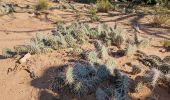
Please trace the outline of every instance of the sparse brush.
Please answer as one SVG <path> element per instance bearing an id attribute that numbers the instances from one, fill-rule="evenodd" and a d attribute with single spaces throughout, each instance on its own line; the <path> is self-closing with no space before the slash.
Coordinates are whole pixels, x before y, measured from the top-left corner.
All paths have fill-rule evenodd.
<path id="1" fill-rule="evenodd" d="M 76 44 L 76 39 L 70 34 L 66 34 L 65 37 L 65 39 L 69 47 L 76 47 L 77 43 Z"/>
<path id="2" fill-rule="evenodd" d="M 91 7 L 89 10 L 89 12 L 90 16 L 89 16 L 92 22 L 97 21 L 101 20 L 100 19 L 98 15 L 97 14 L 97 9 L 95 7 Z"/>
<path id="3" fill-rule="evenodd" d="M 37 4 L 35 6 L 35 10 L 40 11 L 47 10 L 48 9 L 50 5 L 49 4 L 49 0 L 38 0 Z"/>
<path id="4" fill-rule="evenodd" d="M 132 68 L 132 72 L 130 72 L 134 75 L 139 74 L 141 72 L 141 68 L 137 65 L 133 65 Z"/>
<path id="5" fill-rule="evenodd" d="M 98 53 L 99 58 L 106 59 L 109 57 L 107 49 L 101 42 L 102 41 L 96 40 L 94 44 L 95 47 Z"/>
<path id="6" fill-rule="evenodd" d="M 112 5 L 109 0 L 97 0 L 97 10 L 100 12 L 107 12 L 112 9 Z"/>
<path id="7" fill-rule="evenodd" d="M 165 56 L 163 60 L 164 63 L 170 64 L 170 56 Z"/>
<path id="8" fill-rule="evenodd" d="M 0 8 L 0 13 L 5 14 L 12 13 L 16 11 L 16 9 L 14 5 L 12 4 L 2 3 L 1 1 Z"/>
<path id="9" fill-rule="evenodd" d="M 121 46 L 124 42 L 124 38 L 120 35 L 116 36 L 116 37 L 114 41 L 114 44 L 119 48 L 121 48 Z"/>
<path id="10" fill-rule="evenodd" d="M 136 45 L 130 44 L 129 43 L 125 51 L 125 55 L 129 56 L 134 54 L 137 50 L 137 49 Z"/>
<path id="11" fill-rule="evenodd" d="M 114 70 L 116 67 L 117 66 L 115 61 L 112 59 L 110 58 L 106 60 L 105 65 L 111 76 L 112 74 L 114 77 Z"/>
<path id="12" fill-rule="evenodd" d="M 92 30 L 91 28 L 88 34 L 88 35 L 91 39 L 95 39 L 99 38 L 101 34 L 94 28 Z"/>
<path id="13" fill-rule="evenodd" d="M 154 88 L 159 82 L 159 81 L 162 77 L 162 73 L 158 70 L 154 68 L 152 69 L 151 70 L 147 75 L 146 73 L 146 78 L 148 78 L 148 82 L 149 80 L 151 84 Z"/>
<path id="14" fill-rule="evenodd" d="M 83 53 L 83 50 L 81 48 L 75 47 L 75 49 L 74 47 L 72 51 L 71 51 L 73 55 L 77 55 L 77 56 Z"/>
<path id="15" fill-rule="evenodd" d="M 94 65 L 97 61 L 98 58 L 97 55 L 96 51 L 89 51 L 91 52 L 86 52 L 85 55 L 85 59 L 92 65 Z"/>
<path id="16" fill-rule="evenodd" d="M 141 40 L 137 46 L 139 48 L 145 48 L 150 46 L 150 44 L 151 40 L 149 39 L 144 39 L 142 40 Z"/>
<path id="17" fill-rule="evenodd" d="M 119 71 L 120 70 L 115 70 L 115 77 L 113 79 L 114 84 L 113 82 L 113 84 L 115 88 L 114 92 L 114 96 L 115 100 L 128 100 L 128 96 L 129 86 L 129 81 L 128 76 L 127 76 Z"/>
<path id="18" fill-rule="evenodd" d="M 84 44 L 87 40 L 88 39 L 86 33 L 84 33 L 81 29 L 77 29 L 73 31 L 73 33 L 75 37 L 76 38 L 78 43 L 80 44 Z"/>
<path id="19" fill-rule="evenodd" d="M 6 58 L 8 58 L 12 57 L 16 55 L 16 52 L 15 52 L 8 48 L 6 48 L 2 50 L 2 56 Z"/>
<path id="20" fill-rule="evenodd" d="M 135 86 L 135 92 L 138 92 L 143 88 L 144 84 L 145 83 L 140 82 L 136 84 L 138 85 Z"/>
<path id="21" fill-rule="evenodd" d="M 41 52 L 44 53 L 49 53 L 53 52 L 53 49 L 49 47 L 44 47 L 46 48 L 42 48 Z"/>
<path id="22" fill-rule="evenodd" d="M 96 91 L 96 100 L 109 100 L 109 96 L 108 95 L 105 91 L 100 88 L 99 87 Z"/>
<path id="23" fill-rule="evenodd" d="M 163 45 L 169 52 L 170 48 L 170 41 L 166 40 L 164 42 L 163 40 Z"/>
<path id="24" fill-rule="evenodd" d="M 142 39 L 139 35 L 139 27 L 137 25 L 134 30 L 134 39 L 133 44 L 134 44 L 139 48 L 145 48 L 149 46 L 150 44 L 151 39 Z"/>
<path id="25" fill-rule="evenodd" d="M 67 47 L 67 43 L 64 36 L 63 36 L 59 31 L 57 36 L 56 39 L 58 43 L 58 48 L 61 49 L 66 48 Z"/>
<path id="26" fill-rule="evenodd" d="M 163 73 L 166 74 L 170 72 L 170 65 L 166 63 L 162 64 L 157 68 Z"/>
<path id="27" fill-rule="evenodd" d="M 160 13 L 162 14 L 154 15 L 153 20 L 153 24 L 157 26 L 155 27 L 159 27 L 163 25 L 166 25 L 169 20 L 170 16 L 168 14 Z"/>

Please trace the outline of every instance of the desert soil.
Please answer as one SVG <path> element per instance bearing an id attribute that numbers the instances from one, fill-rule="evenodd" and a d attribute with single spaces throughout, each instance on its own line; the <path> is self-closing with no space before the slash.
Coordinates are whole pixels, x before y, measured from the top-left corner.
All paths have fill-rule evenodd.
<path id="1" fill-rule="evenodd" d="M 7 74 L 8 68 L 14 68 L 16 60 L 15 58 L 4 59 L 1 55 L 0 58 L 0 100 L 53 100 L 57 100 L 57 96 L 61 95 L 63 94 L 52 93 L 48 88 L 49 82 L 53 75 L 54 69 L 58 66 L 65 63 L 69 57 L 66 57 L 63 51 L 59 51 L 48 54 L 38 55 L 34 55 L 25 63 L 32 67 L 38 77 L 37 79 L 31 79 L 28 73 L 24 70 L 14 72 Z M 22 12 L 24 13 L 14 13 L 6 15 L 0 16 L 0 54 L 3 48 L 9 48 L 13 49 L 14 45 L 21 45 L 29 42 L 30 39 L 35 36 L 36 33 L 41 32 L 45 34 L 50 32 L 56 25 L 49 21 L 44 20 L 37 18 L 32 14 Z M 101 23 L 106 23 L 112 25 L 116 21 L 125 29 L 127 30 L 127 34 L 131 34 L 130 33 L 131 26 L 134 21 L 138 21 L 140 25 L 140 29 L 141 31 L 140 35 L 143 37 L 147 37 L 152 38 L 151 47 L 142 50 L 148 54 L 154 54 L 159 56 L 163 58 L 164 57 L 170 54 L 170 53 L 163 53 L 159 51 L 164 49 L 161 44 L 161 41 L 165 39 L 170 39 L 170 27 L 154 28 L 148 25 L 151 20 L 152 16 L 139 16 L 134 14 L 120 15 L 114 11 L 112 15 L 104 14 L 99 14 Z M 132 100 L 152 100 L 147 97 L 155 97 L 159 100 L 170 100 L 170 94 L 168 94 L 166 89 L 162 87 L 156 87 L 153 91 L 146 87 L 144 87 L 137 93 L 133 93 L 129 95 L 134 99 Z M 68 22 L 75 21 L 75 13 L 67 11 L 55 10 L 50 13 L 52 13 L 63 19 Z M 35 5 L 35 0 L 8 0 L 9 2 L 13 2 L 22 5 L 29 4 Z M 123 57 L 116 60 L 120 63 L 120 68 L 123 67 L 122 64 L 127 61 L 134 61 L 131 59 L 127 59 L 127 57 Z M 94 96 L 90 96 L 83 99 L 85 100 L 94 100 Z M 67 96 L 64 96 L 63 100 L 71 100 L 71 97 Z M 135 78 L 135 75 L 130 77 Z M 146 68 L 141 69 L 144 71 Z M 98 22 L 94 23 L 97 24 Z M 88 23 L 88 17 L 87 20 Z M 78 100 L 82 99 L 77 99 Z"/>

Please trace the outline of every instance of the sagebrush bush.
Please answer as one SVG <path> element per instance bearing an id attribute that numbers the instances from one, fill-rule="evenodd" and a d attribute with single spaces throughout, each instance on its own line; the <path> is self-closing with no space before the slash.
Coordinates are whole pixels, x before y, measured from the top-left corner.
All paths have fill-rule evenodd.
<path id="1" fill-rule="evenodd" d="M 170 41 L 166 40 L 163 42 L 164 47 L 170 47 Z"/>
<path id="2" fill-rule="evenodd" d="M 37 4 L 35 6 L 35 10 L 40 11 L 47 10 L 49 8 L 50 4 L 49 5 L 49 0 L 38 0 Z"/>
<path id="3" fill-rule="evenodd" d="M 109 1 L 110 0 L 97 0 L 97 10 L 100 12 L 108 12 L 110 9 L 111 11 L 112 5 Z"/>

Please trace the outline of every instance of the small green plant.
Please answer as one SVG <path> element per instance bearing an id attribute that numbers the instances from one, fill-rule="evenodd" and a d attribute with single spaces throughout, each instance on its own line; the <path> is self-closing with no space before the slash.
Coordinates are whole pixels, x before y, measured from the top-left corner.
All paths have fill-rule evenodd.
<path id="1" fill-rule="evenodd" d="M 163 46 L 166 47 L 170 47 L 170 41 L 169 40 L 165 40 L 164 42 L 163 40 Z"/>
<path id="2" fill-rule="evenodd" d="M 49 0 L 38 0 L 37 4 L 35 6 L 35 10 L 40 11 L 47 10 L 48 9 L 50 5 L 49 4 Z"/>
<path id="3" fill-rule="evenodd" d="M 108 1 L 110 0 L 97 0 L 97 10 L 100 12 L 107 12 L 112 8 L 112 4 Z"/>
<path id="4" fill-rule="evenodd" d="M 92 22 L 97 21 L 101 20 L 100 19 L 98 15 L 97 14 L 97 8 L 93 7 L 90 7 L 89 12 L 90 16 L 89 14 L 90 19 Z"/>

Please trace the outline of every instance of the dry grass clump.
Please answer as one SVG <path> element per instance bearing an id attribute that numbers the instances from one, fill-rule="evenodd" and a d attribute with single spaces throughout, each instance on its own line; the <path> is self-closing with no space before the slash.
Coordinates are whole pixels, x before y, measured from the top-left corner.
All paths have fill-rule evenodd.
<path id="1" fill-rule="evenodd" d="M 168 25 L 168 22 L 170 18 L 168 14 L 157 14 L 159 15 L 154 15 L 153 20 L 153 24 L 156 26 Z"/>

